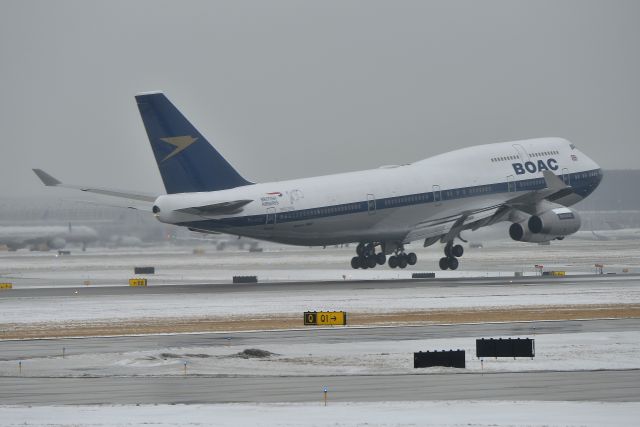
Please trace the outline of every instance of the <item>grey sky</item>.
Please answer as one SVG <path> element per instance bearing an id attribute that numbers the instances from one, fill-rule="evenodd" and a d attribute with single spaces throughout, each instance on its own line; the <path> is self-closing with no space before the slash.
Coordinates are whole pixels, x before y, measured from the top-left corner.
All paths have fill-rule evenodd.
<path id="1" fill-rule="evenodd" d="M 132 96 L 137 92 L 161 89 L 245 177 L 258 182 L 332 173 L 414 161 L 438 153 L 477 144 L 540 136 L 562 136 L 570 139 L 605 168 L 637 168 L 640 149 L 640 1 L 467 1 L 308 1 L 162 1 L 1 1 L 0 6 L 0 132 L 2 144 L 0 192 L 1 196 L 48 194 L 29 170 L 38 166 L 67 182 L 161 192 L 162 184 Z"/>

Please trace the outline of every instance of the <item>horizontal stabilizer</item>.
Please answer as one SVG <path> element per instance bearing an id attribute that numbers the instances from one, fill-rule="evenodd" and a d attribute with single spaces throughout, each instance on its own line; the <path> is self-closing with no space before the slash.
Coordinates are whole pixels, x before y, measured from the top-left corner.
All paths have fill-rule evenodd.
<path id="1" fill-rule="evenodd" d="M 176 211 L 191 214 L 204 216 L 209 215 L 220 215 L 233 214 L 241 211 L 244 206 L 252 202 L 254 200 L 235 200 L 237 201 L 222 202 L 208 205 L 179 209 Z"/>
<path id="2" fill-rule="evenodd" d="M 148 203 L 152 203 L 156 200 L 157 195 L 138 193 L 133 193 L 128 191 L 93 187 L 89 187 L 65 184 L 40 169 L 33 169 L 34 172 L 43 183 L 46 186 L 52 186 L 64 188 L 74 189 L 86 192 L 115 197 L 139 201 Z"/>

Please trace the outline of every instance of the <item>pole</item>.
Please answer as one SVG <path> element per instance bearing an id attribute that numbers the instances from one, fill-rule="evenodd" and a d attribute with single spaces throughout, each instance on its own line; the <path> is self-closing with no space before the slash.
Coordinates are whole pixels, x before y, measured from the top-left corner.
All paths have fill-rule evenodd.
<path id="1" fill-rule="evenodd" d="M 323 391 L 324 393 L 324 405 L 326 408 L 327 404 L 327 395 L 328 391 L 327 387 L 324 387 Z"/>
<path id="2" fill-rule="evenodd" d="M 65 356 L 65 350 L 66 350 L 64 346 L 62 349 L 62 357 L 64 360 Z"/>
<path id="3" fill-rule="evenodd" d="M 184 361 L 184 374 L 186 377 L 187 373 L 187 361 Z"/>
<path id="4" fill-rule="evenodd" d="M 22 370 L 22 361 L 19 361 L 19 373 L 21 376 Z"/>

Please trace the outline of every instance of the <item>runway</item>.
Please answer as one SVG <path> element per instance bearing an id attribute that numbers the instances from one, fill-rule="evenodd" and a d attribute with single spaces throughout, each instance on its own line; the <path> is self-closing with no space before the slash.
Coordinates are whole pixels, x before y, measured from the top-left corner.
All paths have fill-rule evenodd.
<path id="1" fill-rule="evenodd" d="M 259 377 L 176 377 L 38 378 L 5 377 L 0 384 L 0 400 L 6 405 L 26 404 L 31 405 L 61 404 L 65 405 L 106 404 L 146 404 L 159 403 L 177 404 L 244 402 L 321 402 L 323 388 L 327 386 L 330 401 L 401 401 L 424 400 L 475 400 L 606 401 L 630 402 L 637 401 L 640 391 L 640 370 L 622 371 L 510 373 L 484 374 L 464 374 L 357 376 L 282 377 L 271 378 Z"/>
<path id="2" fill-rule="evenodd" d="M 0 338 L 28 338 L 192 332 L 267 329 L 290 329 L 302 326 L 301 316 L 304 311 L 346 311 L 353 324 L 370 326 L 396 324 L 498 322 L 505 321 L 640 317 L 640 287 L 637 275 L 589 275 L 560 278 L 537 277 L 515 278 L 469 278 L 398 280 L 295 281 L 248 284 L 185 284 L 149 286 L 145 288 L 123 286 L 13 289 L 0 292 L 4 323 L 0 327 Z"/>
<path id="3" fill-rule="evenodd" d="M 468 371 L 438 373 L 433 371 L 415 370 L 402 374 L 360 375 L 281 375 L 276 372 L 259 376 L 249 367 L 241 374 L 201 374 L 194 371 L 188 375 L 108 375 L 79 370 L 71 377 L 50 372 L 33 376 L 13 374 L 4 376 L 0 382 L 0 398 L 3 404 L 110 404 L 256 402 L 312 402 L 321 400 L 323 387 L 329 387 L 331 401 L 443 400 L 533 400 L 636 401 L 640 393 L 640 369 L 513 372 Z M 640 330 L 640 319 L 618 319 L 614 320 L 597 320 L 491 324 L 445 325 L 243 332 L 91 338 L 0 341 L 0 360 L 15 362 L 22 359 L 25 367 L 39 359 L 48 365 L 61 358 L 61 350 L 64 346 L 67 358 L 75 360 L 112 353 L 178 350 L 188 348 L 223 348 L 227 346 L 269 348 L 324 346 L 366 346 L 385 341 L 428 340 L 510 336 L 515 335 L 537 337 L 556 334 L 610 333 Z"/>
<path id="4" fill-rule="evenodd" d="M 344 344 L 358 342 L 396 341 L 472 337 L 534 336 L 544 334 L 560 334 L 598 332 L 640 331 L 640 319 L 610 319 L 604 320 L 554 321 L 495 323 L 383 327 L 359 327 L 238 332 L 156 335 L 22 340 L 8 340 L 0 341 L 0 361 L 53 357 L 59 357 L 63 346 L 68 356 L 92 353 L 105 353 L 135 350 L 141 351 L 158 349 L 196 347 L 247 346 L 261 347 L 272 345 Z"/>
<path id="5" fill-rule="evenodd" d="M 16 288 L 8 291 L 0 292 L 0 300 L 4 299 L 38 297 L 59 297 L 80 295 L 85 296 L 119 296 L 185 294 L 197 294 L 273 292 L 289 292 L 316 290 L 329 291 L 404 289 L 419 288 L 452 288 L 485 286 L 490 287 L 525 287 L 551 285 L 574 286 L 578 285 L 595 287 L 636 282 L 640 279 L 640 275 L 634 274 L 622 275 L 586 275 L 551 278 L 545 276 L 533 277 L 450 278 L 438 279 L 363 280 L 333 281 L 304 281 L 274 282 L 239 284 L 219 283 L 183 284 L 169 284 L 153 285 L 153 277 L 148 278 L 150 285 L 146 287 L 112 286 L 83 286 L 61 285 L 54 287 L 34 287 Z"/>
<path id="6" fill-rule="evenodd" d="M 535 318 L 536 310 L 578 310 L 588 306 L 597 314 L 628 306 L 637 307 L 640 297 L 637 274 L 567 276 L 563 278 L 537 277 L 492 277 L 470 278 L 278 281 L 253 284 L 235 284 L 215 282 L 162 284 L 139 288 L 124 286 L 63 286 L 47 287 L 27 286 L 0 293 L 6 332 L 48 327 L 53 333 L 79 325 L 111 325 L 111 336 L 123 325 L 138 327 L 146 322 L 169 322 L 232 319 L 277 319 L 281 316 L 298 319 L 304 310 L 342 309 L 355 316 L 418 312 L 423 314 L 423 325 L 405 325 L 312 329 L 297 328 L 271 331 L 218 332 L 0 341 L 0 398 L 4 404 L 94 404 L 258 402 L 320 402 L 322 387 L 329 387 L 330 399 L 337 401 L 464 400 L 530 400 L 637 401 L 640 394 L 640 367 L 636 357 L 640 318 L 626 318 L 622 313 L 611 319 L 427 325 L 429 314 L 439 311 L 487 313 L 496 307 L 506 312 L 529 309 Z M 485 361 L 484 368 L 473 356 L 474 339 L 507 336 L 537 337 L 541 355 L 534 360 Z M 463 347 L 467 352 L 467 369 L 457 372 L 451 370 L 413 370 L 412 351 Z M 265 349 L 277 354 L 267 360 L 245 360 L 232 357 L 246 348 Z M 183 361 L 189 361 L 188 375 L 182 375 Z M 613 347 L 619 352 L 614 358 L 605 353 Z M 16 369 L 21 360 L 22 372 Z"/>

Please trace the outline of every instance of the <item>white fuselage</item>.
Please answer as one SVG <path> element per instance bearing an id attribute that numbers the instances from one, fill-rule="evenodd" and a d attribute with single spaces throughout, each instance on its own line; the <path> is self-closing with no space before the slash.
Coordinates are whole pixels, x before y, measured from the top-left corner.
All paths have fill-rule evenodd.
<path id="1" fill-rule="evenodd" d="M 574 193 L 560 201 L 565 205 L 572 205 L 592 192 L 601 180 L 600 166 L 562 138 L 541 138 L 528 140 L 482 145 L 449 152 L 410 164 L 355 172 L 276 182 L 249 185 L 221 191 L 162 195 L 154 203 L 160 209 L 156 216 L 162 222 L 179 225 L 202 231 L 214 231 L 297 245 L 326 245 L 351 242 L 388 241 L 400 244 L 445 233 L 447 218 L 468 211 L 486 210 L 489 214 L 491 209 L 521 194 L 545 188 L 542 170 L 549 169 L 574 188 Z M 223 215 L 196 215 L 176 210 L 197 206 L 203 206 L 235 200 L 253 200 L 238 213 Z"/>

